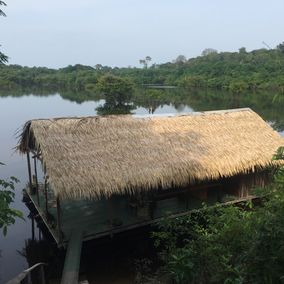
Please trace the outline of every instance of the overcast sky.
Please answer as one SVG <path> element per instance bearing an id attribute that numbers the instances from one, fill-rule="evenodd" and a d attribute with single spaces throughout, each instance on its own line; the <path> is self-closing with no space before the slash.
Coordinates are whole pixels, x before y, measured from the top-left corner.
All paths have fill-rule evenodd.
<path id="1" fill-rule="evenodd" d="M 10 63 L 31 66 L 61 67 L 71 64 L 79 63 L 93 66 L 98 63 L 113 66 L 137 66 L 140 59 L 148 55 L 152 57 L 153 62 L 160 63 L 171 61 L 181 53 L 188 58 L 200 55 L 204 48 L 214 48 L 220 51 L 236 51 L 244 45 L 248 50 L 264 48 L 263 41 L 272 47 L 284 41 L 284 25 L 283 20 L 284 0 L 190 0 L 83 0 L 79 1 L 69 0 L 6 0 L 8 7 L 2 7 L 8 17 L 0 17 L 0 42 L 2 49 L 10 58 Z"/>

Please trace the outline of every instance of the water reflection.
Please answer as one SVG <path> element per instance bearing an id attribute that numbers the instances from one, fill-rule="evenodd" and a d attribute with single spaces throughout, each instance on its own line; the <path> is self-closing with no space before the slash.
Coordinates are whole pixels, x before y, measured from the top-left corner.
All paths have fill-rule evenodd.
<path id="1" fill-rule="evenodd" d="M 131 104 L 126 103 L 114 104 L 116 103 L 106 101 L 103 105 L 100 105 L 95 109 L 98 115 L 102 115 L 121 114 L 131 114 L 131 111 L 135 109 L 135 106 Z"/>
<path id="2" fill-rule="evenodd" d="M 182 89 L 137 89 L 131 103 L 127 102 L 119 105 L 111 102 L 105 102 L 104 107 L 97 107 L 98 114 L 109 114 L 128 113 L 138 108 L 145 108 L 150 115 L 156 113 L 157 109 L 166 106 L 172 106 L 173 108 L 172 112 L 182 112 L 187 106 L 195 111 L 201 111 L 249 107 L 258 113 L 262 118 L 270 123 L 277 131 L 284 131 L 284 103 L 283 94 L 268 92 L 249 93 L 237 94 L 213 90 L 192 90 L 190 91 Z"/>
<path id="3" fill-rule="evenodd" d="M 136 109 L 141 108 L 145 109 L 147 114 L 152 114 L 156 113 L 157 109 L 167 106 L 173 107 L 173 112 L 182 112 L 185 108 L 189 108 L 198 111 L 250 107 L 273 126 L 277 131 L 284 131 L 284 93 L 271 92 L 265 91 L 261 92 L 236 94 L 236 93 L 225 92 L 221 90 L 207 90 L 193 89 L 189 90 L 176 88 L 168 89 L 140 88 L 135 90 L 133 97 L 131 99 L 119 100 L 113 97 L 105 98 L 96 93 L 88 92 L 82 92 L 60 91 L 59 94 L 63 99 L 78 103 L 93 101 L 94 102 L 103 102 L 94 109 L 99 115 L 120 114 L 132 114 Z M 50 91 L 38 90 L 27 91 L 16 90 L 7 92 L 0 91 L 0 96 L 5 97 L 18 97 L 30 94 L 35 94 L 40 97 L 50 95 Z"/>

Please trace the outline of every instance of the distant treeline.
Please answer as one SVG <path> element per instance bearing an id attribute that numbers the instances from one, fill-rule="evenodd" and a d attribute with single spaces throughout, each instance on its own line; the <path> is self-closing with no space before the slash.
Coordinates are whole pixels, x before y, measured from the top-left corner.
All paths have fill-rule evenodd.
<path id="1" fill-rule="evenodd" d="M 0 65 L 0 89 L 5 90 L 19 88 L 38 88 L 42 89 L 82 91 L 95 92 L 99 76 L 107 74 L 111 74 L 122 77 L 126 77 L 138 85 L 148 84 L 171 85 L 189 88 L 197 88 L 195 87 L 229 90 L 236 93 L 248 90 L 273 89 L 284 91 L 284 49 L 282 43 L 275 49 L 261 49 L 247 52 L 245 48 L 240 48 L 238 52 L 219 52 L 210 48 L 200 56 L 193 58 L 187 60 L 184 56 L 178 56 L 176 60 L 163 64 L 153 64 L 149 67 L 146 63 L 143 68 L 131 67 L 123 68 L 103 66 L 99 64 L 93 67 L 78 64 L 59 69 L 51 69 L 43 67 L 24 67 L 17 65 Z"/>

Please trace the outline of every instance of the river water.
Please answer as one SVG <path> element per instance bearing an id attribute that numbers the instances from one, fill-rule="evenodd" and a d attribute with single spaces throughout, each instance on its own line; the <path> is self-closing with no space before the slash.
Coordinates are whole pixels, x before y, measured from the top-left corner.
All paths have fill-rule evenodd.
<path id="1" fill-rule="evenodd" d="M 96 115 L 98 109 L 104 108 L 105 101 L 100 99 L 92 100 L 88 97 L 87 101 L 78 94 L 55 94 L 43 95 L 31 94 L 27 95 L 19 94 L 16 95 L 3 93 L 0 97 L 0 161 L 7 165 L 0 167 L 0 178 L 7 178 L 12 175 L 17 177 L 20 181 L 16 188 L 16 198 L 13 207 L 24 212 L 25 221 L 18 219 L 15 224 L 9 227 L 7 236 L 5 238 L 0 231 L 0 283 L 4 283 L 22 271 L 28 266 L 26 257 L 23 254 L 27 240 L 31 239 L 31 221 L 28 216 L 30 212 L 22 201 L 22 189 L 24 188 L 28 178 L 25 158 L 17 154 L 13 148 L 16 146 L 17 142 L 16 132 L 27 120 L 37 118 L 47 118 L 67 116 L 89 116 Z M 156 90 L 148 95 L 146 90 L 145 96 L 141 96 L 131 103 L 131 113 L 136 114 L 140 114 L 185 113 L 216 109 L 223 109 L 239 107 L 250 107 L 258 113 L 269 123 L 282 134 L 284 129 L 284 101 L 280 95 L 276 94 L 251 94 L 235 95 L 216 92 L 202 92 L 167 90 Z M 127 268 L 123 273 L 123 267 L 118 274 L 117 278 L 117 282 L 110 280 L 109 270 L 100 273 L 100 279 L 94 283 L 132 283 L 133 277 L 127 278 Z M 116 259 L 112 257 L 112 267 L 116 266 Z M 86 265 L 86 270 L 90 269 L 90 262 Z M 105 258 L 104 262 L 109 262 L 109 258 Z M 37 230 L 36 237 L 39 233 Z M 77 95 L 80 99 L 76 99 Z"/>

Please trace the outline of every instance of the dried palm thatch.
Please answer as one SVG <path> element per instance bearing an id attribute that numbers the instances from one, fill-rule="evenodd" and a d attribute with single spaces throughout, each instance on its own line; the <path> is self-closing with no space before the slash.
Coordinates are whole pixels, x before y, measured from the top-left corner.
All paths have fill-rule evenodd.
<path id="1" fill-rule="evenodd" d="M 121 116 L 46 119 L 42 119 L 29 121 L 25 124 L 19 141 L 18 150 L 22 153 L 32 150 L 41 153 L 45 168 L 56 195 L 62 198 L 98 198 L 113 194 L 139 191 L 160 188 L 183 187 L 197 182 L 218 179 L 222 177 L 230 177 L 237 174 L 253 172 L 264 169 L 272 164 L 271 159 L 278 147 L 284 145 L 284 139 L 255 113 L 249 109 L 197 113 L 187 115 L 162 117 L 140 118 L 127 115 Z"/>

